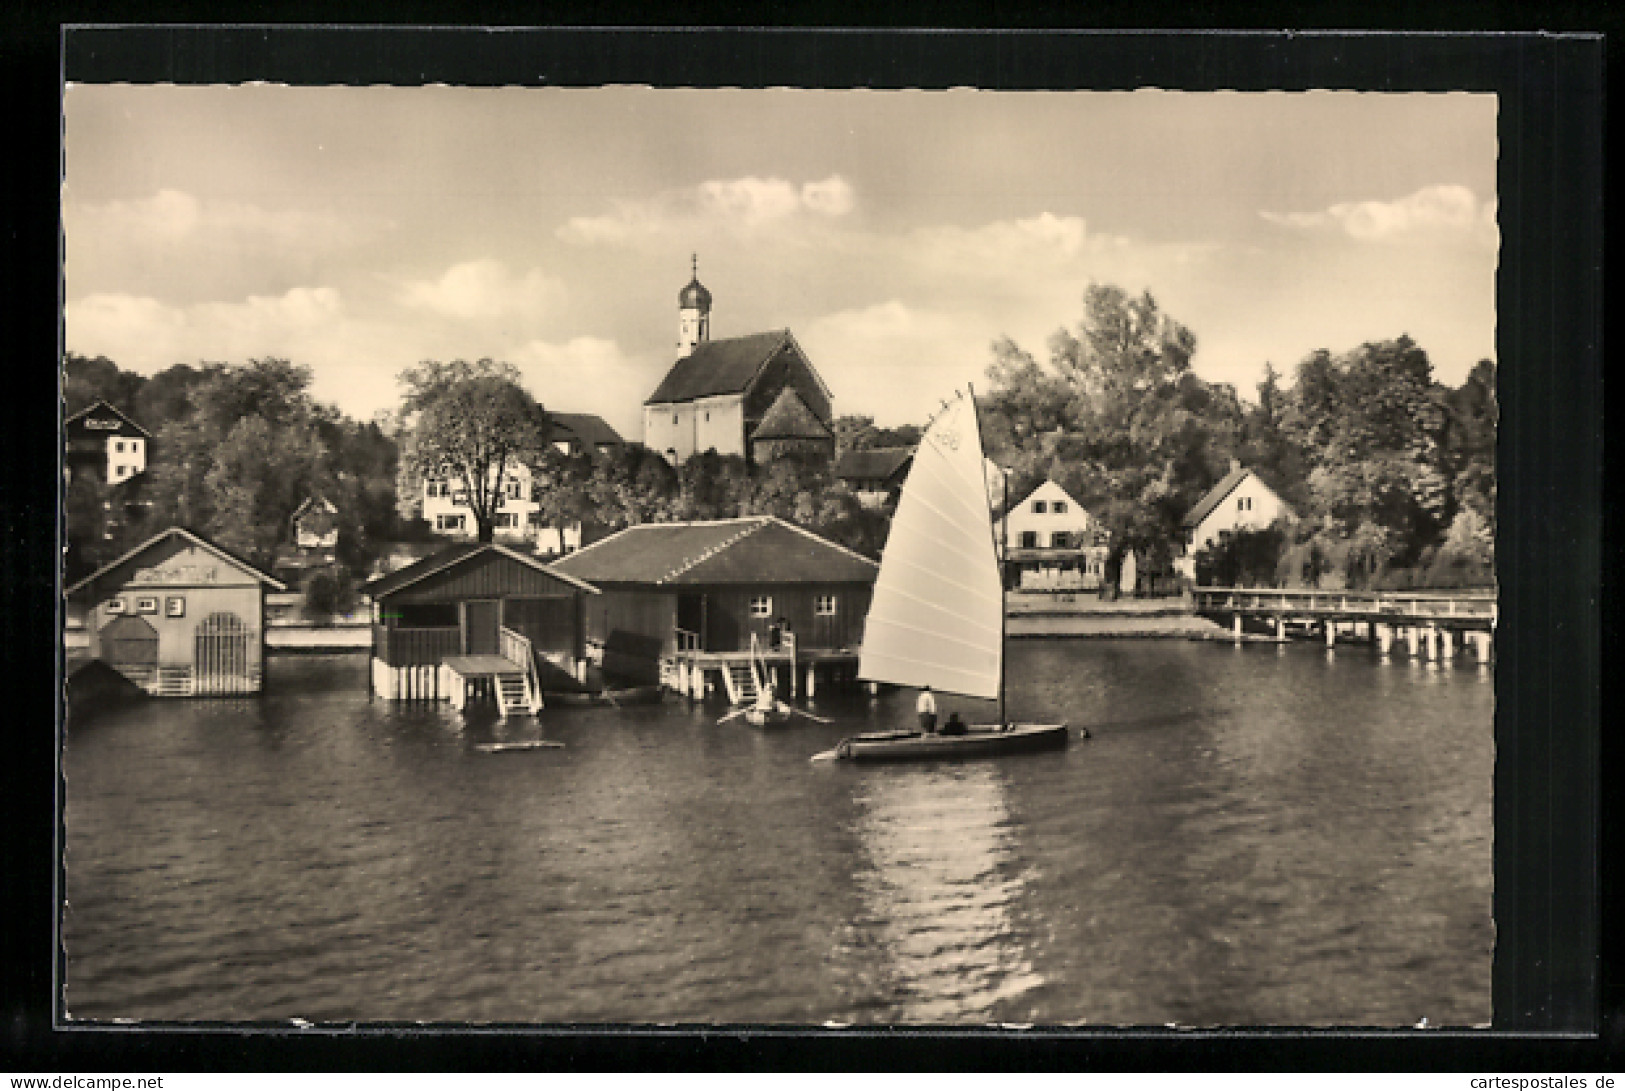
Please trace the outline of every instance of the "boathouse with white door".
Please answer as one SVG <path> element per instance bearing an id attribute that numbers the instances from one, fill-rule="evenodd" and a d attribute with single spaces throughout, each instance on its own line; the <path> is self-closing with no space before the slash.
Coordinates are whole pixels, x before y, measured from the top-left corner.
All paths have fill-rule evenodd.
<path id="1" fill-rule="evenodd" d="M 69 603 L 84 610 L 90 654 L 154 697 L 182 697 L 252 694 L 263 689 L 265 592 L 286 590 L 285 584 L 190 530 L 176 527 L 160 533 L 67 589 Z"/>
<path id="2" fill-rule="evenodd" d="M 491 697 L 504 717 L 515 710 L 537 711 L 548 676 L 559 671 L 578 681 L 584 676 L 584 598 L 598 595 L 597 588 L 548 564 L 498 543 L 458 543 L 364 585 L 363 590 L 373 601 L 372 693 L 388 699 L 449 700 L 459 708 L 472 697 Z"/>

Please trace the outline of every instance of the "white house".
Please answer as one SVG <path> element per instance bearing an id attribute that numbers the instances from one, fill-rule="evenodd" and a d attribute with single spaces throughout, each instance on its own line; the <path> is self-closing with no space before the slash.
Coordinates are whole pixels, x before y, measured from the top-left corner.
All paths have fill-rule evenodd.
<path id="1" fill-rule="evenodd" d="M 1183 555 L 1175 560 L 1175 567 L 1188 579 L 1195 580 L 1195 553 L 1218 540 L 1221 532 L 1265 529 L 1281 517 L 1293 522 L 1297 515 L 1257 474 L 1232 459 L 1230 471 L 1187 514 L 1182 525 L 1186 535 Z"/>
<path id="2" fill-rule="evenodd" d="M 536 536 L 540 504 L 534 499 L 532 475 L 528 467 L 521 462 L 511 462 L 506 467 L 499 485 L 497 506 L 493 516 L 493 534 L 496 539 L 504 541 L 528 541 Z M 423 484 L 423 516 L 437 533 L 455 538 L 470 539 L 477 536 L 478 528 L 463 485 L 453 478 L 441 476 L 426 479 Z M 496 482 L 496 469 L 491 467 L 489 480 Z"/>
<path id="3" fill-rule="evenodd" d="M 1007 567 L 1023 589 L 1093 589 L 1101 585 L 1108 551 L 1104 532 L 1096 520 L 1057 483 L 1047 479 L 1019 502 L 1008 508 L 1002 521 Z"/>
<path id="4" fill-rule="evenodd" d="M 66 465 L 70 480 L 74 472 L 91 472 L 108 485 L 122 484 L 145 470 L 151 434 L 119 408 L 104 400 L 100 400 L 66 418 L 64 424 L 67 442 Z"/>

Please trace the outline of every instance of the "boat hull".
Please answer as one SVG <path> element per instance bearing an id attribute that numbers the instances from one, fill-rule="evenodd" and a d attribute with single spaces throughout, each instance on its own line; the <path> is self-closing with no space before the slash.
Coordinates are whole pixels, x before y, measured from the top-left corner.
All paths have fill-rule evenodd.
<path id="1" fill-rule="evenodd" d="M 855 736 L 844 740 L 832 750 L 816 756 L 814 760 L 835 759 L 863 762 L 922 761 L 976 758 L 1065 747 L 1069 738 L 1067 724 L 1018 724 L 1005 731 L 994 725 L 973 725 L 962 735 L 929 734 L 918 732 L 897 732 Z"/>

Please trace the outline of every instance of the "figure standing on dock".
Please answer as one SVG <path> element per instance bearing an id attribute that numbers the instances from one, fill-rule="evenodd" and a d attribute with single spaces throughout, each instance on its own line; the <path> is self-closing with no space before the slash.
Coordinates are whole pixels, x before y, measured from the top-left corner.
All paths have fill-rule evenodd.
<path id="1" fill-rule="evenodd" d="M 931 688 L 928 684 L 920 692 L 916 706 L 921 730 L 928 733 L 935 732 L 937 713 L 937 707 Z"/>

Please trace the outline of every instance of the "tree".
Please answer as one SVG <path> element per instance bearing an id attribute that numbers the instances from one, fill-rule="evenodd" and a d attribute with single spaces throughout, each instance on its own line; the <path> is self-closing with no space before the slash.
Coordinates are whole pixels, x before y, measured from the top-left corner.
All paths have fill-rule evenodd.
<path id="1" fill-rule="evenodd" d="M 1116 286 L 1092 284 L 1084 296 L 1084 315 L 1075 330 L 1062 329 L 1050 338 L 1048 362 L 1042 364 L 1007 338 L 995 343 L 988 373 L 991 389 L 980 401 L 987 447 L 995 460 L 1010 473 L 1013 497 L 1048 477 L 1056 480 L 1104 523 L 1119 548 L 1134 548 L 1157 572 L 1170 560 L 1184 514 L 1223 473 L 1242 432 L 1244 413 L 1232 388 L 1206 383 L 1189 371 L 1197 339 L 1187 327 L 1162 313 L 1149 292 L 1133 298 Z"/>
<path id="2" fill-rule="evenodd" d="M 493 541 L 494 517 L 501 504 L 511 471 L 522 462 L 536 459 L 548 440 L 549 422 L 543 407 L 521 387 L 519 372 L 511 365 L 486 358 L 471 364 L 460 359 L 445 363 L 429 361 L 401 373 L 400 380 L 407 389 L 400 416 L 409 423 L 410 442 L 401 457 L 415 478 L 448 478 L 465 491 L 481 542 Z"/>

